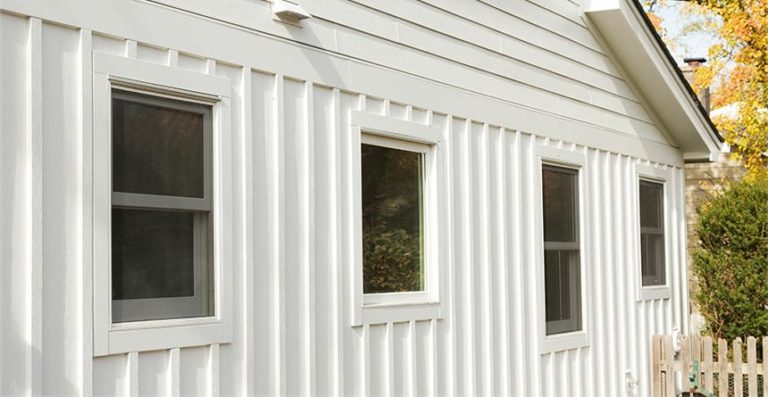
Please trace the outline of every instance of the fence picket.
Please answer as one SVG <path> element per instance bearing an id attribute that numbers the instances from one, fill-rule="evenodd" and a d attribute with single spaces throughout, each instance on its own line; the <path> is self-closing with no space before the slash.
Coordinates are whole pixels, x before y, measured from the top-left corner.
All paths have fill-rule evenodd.
<path id="1" fill-rule="evenodd" d="M 743 397 L 743 365 L 742 342 L 741 338 L 737 338 L 733 343 L 733 347 L 734 387 L 734 397 Z"/>
<path id="2" fill-rule="evenodd" d="M 765 359 L 768 357 L 768 337 L 762 337 L 762 349 L 763 354 L 762 359 L 762 364 L 763 386 L 763 396 L 768 397 L 768 360 Z"/>
<path id="3" fill-rule="evenodd" d="M 713 369 L 713 363 L 712 338 L 708 336 L 702 338 L 703 350 L 703 358 L 702 369 L 704 373 L 702 387 L 710 392 L 714 392 Z"/>
<path id="4" fill-rule="evenodd" d="M 723 339 L 718 339 L 718 350 L 719 378 L 719 395 L 722 397 L 728 397 L 728 381 L 729 375 L 727 354 L 728 352 L 728 346 L 727 341 Z"/>
<path id="5" fill-rule="evenodd" d="M 751 336 L 747 338 L 747 356 L 748 370 L 747 368 L 748 376 L 748 388 L 749 396 L 757 396 L 757 379 L 756 356 L 756 339 Z"/>
<path id="6" fill-rule="evenodd" d="M 674 350 L 672 335 L 653 335 L 651 343 L 651 378 L 650 396 L 676 396 L 675 392 L 688 391 L 691 382 L 688 377 L 698 371 L 696 382 L 700 392 L 710 395 L 741 397 L 768 397 L 768 346 L 768 335 L 759 339 L 751 336 L 746 338 L 746 346 L 740 337 L 732 341 L 732 350 L 729 354 L 729 342 L 724 339 L 717 339 L 717 353 L 713 351 L 713 338 L 697 336 L 682 336 L 679 354 Z M 760 354 L 759 348 L 767 355 Z M 679 385 L 683 390 L 677 390 Z M 717 354 L 716 361 L 713 354 Z M 713 379 L 717 373 L 717 380 Z M 744 351 L 746 347 L 746 357 Z M 682 379 L 682 384 L 678 383 Z"/>

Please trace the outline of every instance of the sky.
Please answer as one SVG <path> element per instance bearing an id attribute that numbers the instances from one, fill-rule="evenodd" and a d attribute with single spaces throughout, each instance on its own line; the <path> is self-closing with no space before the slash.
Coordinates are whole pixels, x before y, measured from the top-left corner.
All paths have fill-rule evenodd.
<path id="1" fill-rule="evenodd" d="M 669 37 L 678 43 L 669 50 L 679 64 L 683 64 L 683 58 L 690 57 L 707 57 L 709 47 L 714 43 L 714 38 L 709 35 L 700 33 L 684 35 L 682 31 L 686 21 L 690 16 L 683 13 L 682 8 L 685 4 L 681 2 L 670 1 L 668 5 L 658 10 L 657 13 L 663 20 L 662 26 L 667 30 Z"/>

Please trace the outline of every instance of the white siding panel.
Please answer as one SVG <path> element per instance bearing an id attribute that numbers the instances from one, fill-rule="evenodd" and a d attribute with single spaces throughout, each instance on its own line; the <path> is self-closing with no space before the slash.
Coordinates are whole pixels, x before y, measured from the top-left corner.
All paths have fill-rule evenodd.
<path id="1" fill-rule="evenodd" d="M 687 328 L 682 183 L 678 152 L 659 138 L 658 127 L 587 36 L 574 3 L 516 2 L 504 5 L 494 0 L 472 12 L 462 1 L 436 0 L 416 4 L 367 0 L 349 4 L 316 0 L 308 6 L 341 11 L 337 18 L 311 22 L 301 33 L 284 26 L 269 28 L 297 34 L 291 41 L 137 2 L 117 3 L 128 10 L 152 10 L 161 21 L 178 23 L 184 29 L 204 27 L 215 37 L 241 38 L 246 51 L 234 55 L 214 42 L 195 43 L 138 30 L 117 23 L 114 29 L 91 19 L 85 28 L 103 27 L 95 32 L 0 13 L 0 199 L 0 317 L 0 394 L 30 394 L 161 395 L 430 395 L 622 395 L 626 368 L 641 380 L 640 396 L 648 389 L 648 341 L 652 334 Z M 83 227 L 88 215 L 89 59 L 92 51 L 123 55 L 198 73 L 214 73 L 230 80 L 233 92 L 231 114 L 234 222 L 233 259 L 235 317 L 233 343 L 101 357 L 91 362 L 88 284 L 90 265 L 88 233 Z M 352 176 L 350 109 L 440 127 L 447 183 L 438 196 L 445 208 L 438 264 L 448 280 L 442 291 L 444 314 L 440 319 L 351 326 L 349 284 L 355 260 Z M 537 144 L 586 154 L 585 177 L 588 282 L 589 346 L 542 355 L 538 319 L 544 303 L 538 301 L 536 234 L 534 226 L 541 215 L 532 211 L 542 189 L 535 182 Z M 639 220 L 625 217 L 636 206 L 634 166 L 640 162 L 672 170 L 670 216 L 674 222 L 670 234 L 673 299 L 637 302 L 634 292 L 637 283 L 634 232 Z M 518 63 L 502 53 L 505 40 L 515 40 L 523 58 L 534 56 L 570 65 L 555 79 L 537 65 Z M 642 137 L 631 141 L 664 151 L 665 164 L 650 163 L 634 148 L 613 140 L 613 151 L 593 147 L 598 140 L 613 135 Z M 451 19 L 475 28 L 465 42 L 447 37 Z M 347 22 L 373 15 L 369 33 L 349 29 Z M 402 22 L 408 7 L 439 18 Z M 515 83 L 503 73 L 520 73 L 534 77 L 529 84 Z M 294 42 L 311 42 L 333 47 L 333 54 Z M 598 90 L 609 102 L 580 91 L 585 85 Z M 473 63 L 474 57 L 495 56 L 494 64 Z M 570 77 L 589 68 L 590 83 Z M 456 51 L 456 61 L 443 56 Z"/>
<path id="2" fill-rule="evenodd" d="M 78 255 L 80 215 L 80 206 L 77 200 L 79 162 L 77 156 L 79 145 L 78 113 L 79 109 L 78 52 L 78 31 L 43 23 L 42 45 L 43 137 L 43 236 L 43 344 L 45 348 L 45 356 L 43 360 L 43 393 L 74 394 L 79 389 L 80 377 L 79 363 L 83 344 L 77 314 L 80 303 L 77 298 L 81 275 L 78 271 Z"/>
<path id="3" fill-rule="evenodd" d="M 39 100 L 32 97 L 31 79 L 39 79 L 40 67 L 40 43 L 39 22 L 0 13 L 0 104 L 0 203 L 0 257 L 3 264 L 0 268 L 0 316 L 5 320 L 0 323 L 0 394 L 17 394 L 39 389 L 40 376 L 39 372 L 40 352 L 38 313 L 39 285 L 35 285 L 33 270 L 40 268 L 39 231 L 40 210 L 39 191 L 40 166 L 32 161 L 40 159 L 41 154 L 36 144 L 40 142 Z M 35 90 L 39 91 L 39 81 Z"/>

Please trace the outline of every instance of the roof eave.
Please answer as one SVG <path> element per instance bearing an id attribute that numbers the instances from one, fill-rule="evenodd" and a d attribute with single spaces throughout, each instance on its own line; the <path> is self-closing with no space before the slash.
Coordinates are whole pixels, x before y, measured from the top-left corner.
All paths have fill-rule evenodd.
<path id="1" fill-rule="evenodd" d="M 641 7 L 633 0 L 592 0 L 587 4 L 585 12 L 591 23 L 598 31 L 626 72 L 670 133 L 681 150 L 685 161 L 715 161 L 720 155 L 722 138 L 680 71 L 671 55 L 650 23 Z"/>

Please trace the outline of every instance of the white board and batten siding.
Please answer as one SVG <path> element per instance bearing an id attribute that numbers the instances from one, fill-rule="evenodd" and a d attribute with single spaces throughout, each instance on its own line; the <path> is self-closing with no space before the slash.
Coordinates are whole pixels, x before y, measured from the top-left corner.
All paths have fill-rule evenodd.
<path id="1" fill-rule="evenodd" d="M 256 0 L 134 1 L 65 0 L 51 1 L 3 0 L 0 4 L 0 278 L 0 395 L 392 395 L 550 395 L 605 396 L 625 393 L 625 371 L 641 381 L 637 395 L 648 394 L 650 336 L 687 328 L 682 155 L 586 24 L 579 1 L 502 0 L 302 0 L 301 5 L 314 16 L 299 28 L 272 20 L 269 2 Z M 231 343 L 94 357 L 93 344 L 93 201 L 93 99 L 93 53 L 105 53 L 226 79 L 231 82 L 232 258 L 233 335 Z M 348 289 L 354 258 L 354 216 L 350 192 L 351 110 L 438 128 L 447 182 L 439 198 L 444 210 L 438 266 L 445 277 L 441 318 L 351 326 Z M 543 307 L 537 275 L 536 207 L 541 194 L 536 182 L 540 147 L 553 147 L 585 157 L 583 185 L 588 346 L 542 354 L 538 320 Z M 637 168 L 641 165 L 667 174 L 668 258 L 671 298 L 638 300 Z"/>

